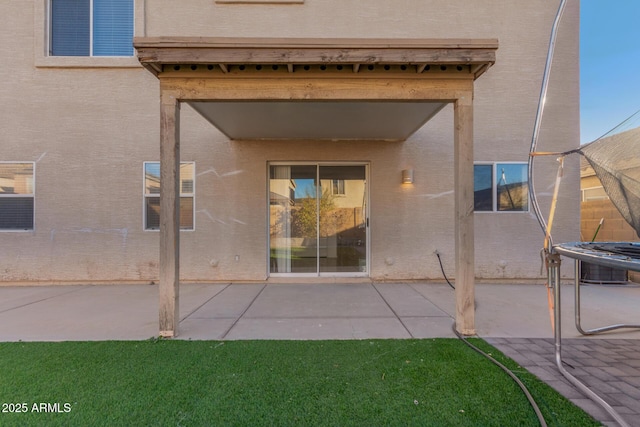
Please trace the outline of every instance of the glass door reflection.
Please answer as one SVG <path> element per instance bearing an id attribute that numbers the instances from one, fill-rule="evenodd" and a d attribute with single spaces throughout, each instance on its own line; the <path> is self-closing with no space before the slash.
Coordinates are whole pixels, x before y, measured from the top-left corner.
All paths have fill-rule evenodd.
<path id="1" fill-rule="evenodd" d="M 279 165 L 270 167 L 270 271 L 274 273 L 317 273 L 317 169 L 315 165 Z"/>
<path id="2" fill-rule="evenodd" d="M 319 202 L 319 273 L 367 272 L 366 257 L 367 240 L 366 225 L 366 172 L 364 164 L 355 166 L 319 166 L 319 173 L 320 188 L 322 195 Z"/>
<path id="3" fill-rule="evenodd" d="M 299 273 L 324 274 L 356 273 L 363 274 L 367 272 L 367 210 L 366 165 L 308 165 L 270 165 L 270 273 Z"/>

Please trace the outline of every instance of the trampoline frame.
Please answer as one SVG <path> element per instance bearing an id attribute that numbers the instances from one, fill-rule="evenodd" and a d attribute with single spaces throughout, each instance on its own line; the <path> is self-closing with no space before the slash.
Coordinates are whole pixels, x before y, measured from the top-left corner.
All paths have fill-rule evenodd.
<path id="1" fill-rule="evenodd" d="M 560 255 L 574 259 L 575 265 L 575 316 L 576 326 L 579 332 L 584 335 L 593 335 L 617 329 L 624 328 L 640 329 L 640 324 L 615 324 L 586 330 L 581 327 L 580 308 L 580 288 L 579 261 L 583 261 L 609 267 L 635 271 L 640 271 L 640 261 L 632 258 L 617 254 L 611 254 L 601 251 L 587 251 L 583 246 L 590 244 L 583 242 L 576 242 L 554 245 L 548 257 L 548 284 L 554 288 L 554 318 L 555 360 L 558 368 L 565 378 L 609 413 L 622 427 L 630 426 L 609 404 L 566 370 L 563 365 L 562 356 L 561 311 L 560 267 L 561 263 Z"/>

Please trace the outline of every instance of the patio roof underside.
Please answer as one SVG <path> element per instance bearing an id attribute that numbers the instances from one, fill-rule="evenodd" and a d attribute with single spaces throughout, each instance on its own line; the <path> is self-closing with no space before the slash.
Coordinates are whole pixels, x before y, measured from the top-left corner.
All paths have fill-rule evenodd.
<path id="1" fill-rule="evenodd" d="M 494 64 L 497 40 L 357 39 L 286 39 L 176 38 L 136 38 L 134 42 L 141 64 L 163 81 L 185 86 L 185 81 L 223 81 L 234 80 L 237 84 L 260 81 L 261 85 L 241 95 L 211 97 L 211 90 L 198 93 L 192 89 L 181 92 L 182 99 L 231 139 L 251 140 L 292 139 L 335 140 L 405 140 L 439 112 L 446 104 L 455 100 L 411 96 L 412 84 L 427 80 L 467 80 L 472 82 Z M 375 95 L 321 96 L 311 90 L 301 96 L 275 95 L 271 82 L 297 84 L 310 81 L 343 82 L 380 82 L 380 88 L 392 82 L 405 82 L 407 95 L 388 97 Z"/>

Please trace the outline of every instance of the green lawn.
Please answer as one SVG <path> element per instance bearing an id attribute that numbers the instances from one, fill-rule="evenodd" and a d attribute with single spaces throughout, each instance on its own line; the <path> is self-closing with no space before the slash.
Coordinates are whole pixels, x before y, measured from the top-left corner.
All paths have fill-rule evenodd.
<path id="1" fill-rule="evenodd" d="M 134 426 L 153 425 L 198 426 L 204 425 L 271 426 L 386 426 L 391 425 L 482 426 L 538 425 L 536 416 L 520 389 L 503 371 L 456 339 L 430 339 L 426 340 L 293 341 L 197 341 L 157 340 L 127 342 L 0 343 L 0 395 L 4 410 L 0 415 L 0 425 L 23 425 Z M 550 426 L 586 426 L 598 424 L 585 413 L 480 339 L 472 339 L 473 343 L 513 369 L 530 390 Z M 6 413 L 17 408 L 26 403 L 27 413 Z M 41 403 L 50 410 L 55 413 L 38 412 Z"/>

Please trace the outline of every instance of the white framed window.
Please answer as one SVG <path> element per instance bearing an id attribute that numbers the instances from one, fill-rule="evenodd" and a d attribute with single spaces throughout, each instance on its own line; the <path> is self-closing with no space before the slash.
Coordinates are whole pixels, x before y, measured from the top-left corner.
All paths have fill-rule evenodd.
<path id="1" fill-rule="evenodd" d="M 34 214 L 35 196 L 34 192 L 35 176 L 35 163 L 31 162 L 0 162 L 0 231 L 28 231 L 34 229 Z"/>
<path id="2" fill-rule="evenodd" d="M 143 171 L 144 169 L 144 188 L 143 193 L 144 205 L 143 209 L 144 213 L 144 230 L 159 230 L 160 220 L 160 162 L 144 162 Z M 195 230 L 195 162 L 181 162 L 180 171 L 180 226 L 181 230 Z"/>
<path id="3" fill-rule="evenodd" d="M 145 17 L 146 1 L 136 0 L 34 0 L 34 63 L 36 67 L 71 68 L 90 68 L 94 67 L 107 68 L 140 68 L 141 66 L 135 55 L 132 37 L 145 35 Z M 81 21 L 81 32 L 73 34 L 73 14 L 60 13 L 68 6 L 72 8 L 75 3 L 79 11 L 86 11 L 75 17 L 75 22 Z M 63 47 L 67 44 L 72 44 L 74 39 L 82 42 L 81 47 Z M 119 47 L 118 40 L 123 40 L 122 34 L 126 34 L 127 42 Z M 126 18 L 118 17 L 117 11 L 124 11 Z M 89 5 L 89 17 L 87 21 L 86 5 Z M 64 28 L 68 29 L 72 33 L 64 35 Z M 86 23 L 90 24 L 87 38 Z M 130 17 L 129 7 L 133 8 L 131 20 Z M 112 25 L 108 21 L 115 21 L 120 23 Z M 99 19 L 96 25 L 93 18 Z M 90 54 L 85 54 L 88 47 Z M 71 48 L 70 53 L 64 51 Z M 97 41 L 97 47 L 92 41 Z M 101 15 L 104 19 L 100 20 Z"/>
<path id="4" fill-rule="evenodd" d="M 343 179 L 332 179 L 331 184 L 331 194 L 336 195 L 345 195 L 345 180 Z"/>
<path id="5" fill-rule="evenodd" d="M 474 164 L 474 211 L 479 212 L 529 212 L 528 163 L 512 162 L 479 162 Z"/>
<path id="6" fill-rule="evenodd" d="M 48 20 L 49 38 L 48 55 L 53 56 L 88 56 L 131 57 L 134 53 L 133 45 L 134 25 L 134 0 L 49 0 L 49 13 Z"/>

